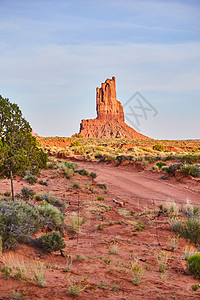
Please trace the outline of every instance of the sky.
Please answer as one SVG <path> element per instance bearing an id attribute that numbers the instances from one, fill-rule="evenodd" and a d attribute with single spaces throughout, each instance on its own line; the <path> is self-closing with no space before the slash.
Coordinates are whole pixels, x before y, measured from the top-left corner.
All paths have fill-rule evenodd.
<path id="1" fill-rule="evenodd" d="M 33 0 L 0 0 L 0 95 L 5 98 L 9 98 L 12 103 L 17 103 L 34 131 L 41 136 L 70 136 L 79 131 L 81 119 L 90 119 L 96 117 L 96 88 L 108 78 L 115 76 L 116 80 L 117 98 L 123 104 L 127 124 L 143 134 L 156 139 L 200 139 L 200 17 L 200 0 Z"/>

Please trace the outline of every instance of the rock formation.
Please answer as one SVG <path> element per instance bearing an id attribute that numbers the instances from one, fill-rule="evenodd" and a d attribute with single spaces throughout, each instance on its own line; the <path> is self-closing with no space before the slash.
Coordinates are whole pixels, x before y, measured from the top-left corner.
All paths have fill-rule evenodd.
<path id="1" fill-rule="evenodd" d="M 144 139 L 149 138 L 139 133 L 129 126 L 124 122 L 124 113 L 123 108 L 120 102 L 116 98 L 115 77 L 112 77 L 112 79 L 107 79 L 104 84 L 102 82 L 101 88 L 97 87 L 96 105 L 97 115 L 97 119 L 82 120 L 80 127 L 80 133 L 83 137 L 90 138 L 123 138 Z"/>

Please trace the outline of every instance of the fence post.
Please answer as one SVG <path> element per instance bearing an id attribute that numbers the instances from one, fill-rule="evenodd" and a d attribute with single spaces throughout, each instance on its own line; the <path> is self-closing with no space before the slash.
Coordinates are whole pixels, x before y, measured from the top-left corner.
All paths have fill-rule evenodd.
<path id="1" fill-rule="evenodd" d="M 13 184 L 12 171 L 10 172 L 11 180 L 11 187 L 12 197 L 13 202 L 14 200 L 14 195 Z"/>

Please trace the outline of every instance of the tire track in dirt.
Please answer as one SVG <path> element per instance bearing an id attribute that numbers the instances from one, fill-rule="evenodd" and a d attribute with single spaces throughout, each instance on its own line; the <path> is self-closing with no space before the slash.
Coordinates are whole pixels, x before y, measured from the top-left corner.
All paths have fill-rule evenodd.
<path id="1" fill-rule="evenodd" d="M 77 162 L 79 167 L 88 169 L 91 173 L 91 171 L 96 172 L 98 176 L 96 180 L 97 182 L 101 182 L 106 184 L 109 190 L 113 195 L 114 197 L 119 198 L 130 203 L 139 202 L 139 206 L 146 206 L 151 207 L 155 201 L 156 206 L 158 203 L 169 202 L 173 201 L 180 205 L 184 205 L 188 199 L 195 204 L 199 204 L 200 196 L 200 189 L 194 189 L 187 188 L 187 184 L 183 183 L 170 182 L 166 180 L 161 180 L 159 174 L 153 174 L 149 171 L 138 172 L 134 169 L 130 171 L 125 169 L 127 167 L 118 167 L 102 164 L 93 163 L 89 162 Z"/>

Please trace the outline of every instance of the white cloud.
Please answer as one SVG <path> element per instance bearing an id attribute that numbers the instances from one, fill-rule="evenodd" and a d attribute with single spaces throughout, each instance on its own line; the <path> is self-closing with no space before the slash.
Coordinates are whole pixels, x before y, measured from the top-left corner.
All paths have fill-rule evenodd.
<path id="1" fill-rule="evenodd" d="M 124 77 L 126 76 L 128 85 L 134 82 L 138 89 L 161 90 L 168 90 L 172 91 L 183 90 L 199 90 L 200 74 L 199 75 L 200 64 L 200 43 L 190 43 L 188 44 L 159 45 L 147 44 L 121 44 L 109 45 L 109 44 L 62 46 L 53 45 L 43 46 L 23 57 L 17 56 L 13 53 L 12 57 L 4 55 L 0 60 L 1 70 L 0 79 L 3 84 L 21 85 L 26 84 L 34 86 L 39 89 L 45 88 L 49 85 L 58 90 L 63 85 L 68 85 L 69 91 L 76 93 L 81 91 L 74 90 L 77 80 L 81 79 L 85 86 L 87 80 L 92 76 L 98 77 L 97 74 L 117 73 Z"/>

